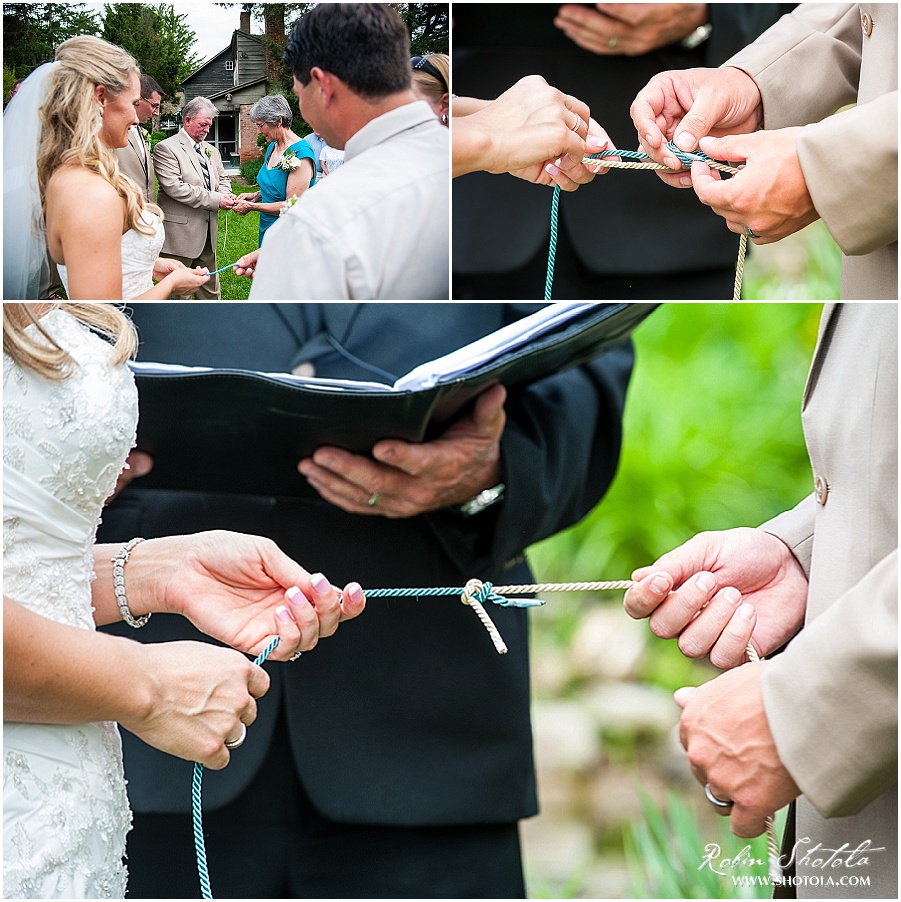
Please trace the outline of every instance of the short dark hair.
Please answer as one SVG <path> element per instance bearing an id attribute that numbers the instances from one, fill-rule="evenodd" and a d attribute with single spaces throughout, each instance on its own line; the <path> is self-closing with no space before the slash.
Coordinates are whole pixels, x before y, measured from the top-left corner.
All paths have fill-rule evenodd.
<path id="1" fill-rule="evenodd" d="M 353 91 L 368 100 L 375 100 L 411 88 L 410 39 L 405 25 L 397 11 L 387 4 L 365 3 L 320 3 L 302 17 L 295 26 L 283 58 L 300 83 L 307 86 L 311 79 L 310 70 L 317 66 L 341 79 Z"/>
<path id="2" fill-rule="evenodd" d="M 155 92 L 162 97 L 164 93 L 161 87 L 154 78 L 146 74 L 140 74 L 140 86 L 141 96 L 147 99 Z"/>

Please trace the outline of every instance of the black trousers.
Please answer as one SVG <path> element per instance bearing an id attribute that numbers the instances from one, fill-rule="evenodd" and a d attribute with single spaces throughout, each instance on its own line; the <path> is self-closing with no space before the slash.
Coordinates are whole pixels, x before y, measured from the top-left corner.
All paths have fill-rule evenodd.
<path id="1" fill-rule="evenodd" d="M 212 893 L 218 898 L 525 898 L 517 824 L 409 828 L 335 823 L 316 811 L 298 779 L 288 749 L 286 726 L 280 721 L 268 758 L 253 782 L 235 801 L 220 809 L 204 812 L 204 834 Z M 201 898 L 190 814 L 136 814 L 128 838 L 129 898 Z M 207 771 L 203 781 L 216 779 L 217 773 Z"/>
<path id="2" fill-rule="evenodd" d="M 552 300 L 648 301 L 701 300 L 732 300 L 735 272 L 734 266 L 696 271 L 673 273 L 599 274 L 587 268 L 574 253 L 564 229 L 560 229 L 555 260 Z M 453 273 L 453 300 L 543 300 L 546 280 L 548 256 L 547 247 L 542 247 L 525 265 L 515 270 L 498 273 L 474 274 Z"/>

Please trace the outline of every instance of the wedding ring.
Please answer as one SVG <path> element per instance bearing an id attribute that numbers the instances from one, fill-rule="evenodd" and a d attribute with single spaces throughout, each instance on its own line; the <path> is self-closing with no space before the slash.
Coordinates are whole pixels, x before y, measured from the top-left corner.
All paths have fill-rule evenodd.
<path id="1" fill-rule="evenodd" d="M 577 133 L 582 122 L 581 118 L 576 113 L 576 120 L 574 125 L 570 127 L 570 130 Z"/>
<path id="2" fill-rule="evenodd" d="M 377 506 L 379 502 L 381 496 L 379 492 L 374 492 L 369 498 L 366 502 L 368 506 L 373 507 Z"/>
<path id="3" fill-rule="evenodd" d="M 613 36 L 608 42 L 609 49 L 613 50 L 617 47 L 619 40 L 617 36 Z"/>
<path id="4" fill-rule="evenodd" d="M 230 750 L 238 749 L 243 744 L 247 735 L 247 726 L 242 722 L 241 725 L 242 731 L 237 739 L 225 742 L 225 747 Z"/>
<path id="5" fill-rule="evenodd" d="M 759 239 L 761 236 L 757 234 L 748 226 L 745 227 L 745 232 L 748 237 L 755 239 Z"/>
<path id="6" fill-rule="evenodd" d="M 722 809 L 731 809 L 735 803 L 730 800 L 721 800 L 714 795 L 712 791 L 709 783 L 705 783 L 704 789 L 705 795 L 708 801 L 715 806 Z"/>
<path id="7" fill-rule="evenodd" d="M 294 662 L 298 660 L 301 656 L 302 652 L 298 651 L 289 658 L 289 662 Z"/>

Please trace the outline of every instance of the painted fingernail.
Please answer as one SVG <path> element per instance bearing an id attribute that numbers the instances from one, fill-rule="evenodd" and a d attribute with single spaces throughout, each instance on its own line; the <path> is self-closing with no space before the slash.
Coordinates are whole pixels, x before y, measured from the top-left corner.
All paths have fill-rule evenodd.
<path id="1" fill-rule="evenodd" d="M 286 596 L 292 604 L 298 605 L 307 600 L 302 591 L 297 586 L 293 586 L 286 590 Z"/>
<path id="2" fill-rule="evenodd" d="M 652 581 L 650 585 L 651 591 L 656 594 L 662 595 L 669 590 L 669 582 L 667 578 L 661 575 L 657 575 Z"/>
<path id="3" fill-rule="evenodd" d="M 709 593 L 716 587 L 716 581 L 712 574 L 708 573 L 701 573 L 698 578 L 696 585 L 702 592 Z"/>
<path id="4" fill-rule="evenodd" d="M 278 619 L 284 622 L 290 622 L 292 618 L 287 608 L 283 605 L 276 608 L 276 615 Z"/>
<path id="5" fill-rule="evenodd" d="M 601 139 L 600 137 L 592 135 L 588 135 L 586 139 L 586 144 L 590 147 L 598 148 L 603 149 L 607 143 L 605 139 Z"/>
<path id="6" fill-rule="evenodd" d="M 314 589 L 318 594 L 323 595 L 329 593 L 331 589 L 331 585 L 326 577 L 321 573 L 316 573 L 311 576 L 311 583 Z"/>
<path id="7" fill-rule="evenodd" d="M 364 600 L 365 596 L 361 586 L 357 583 L 352 583 L 348 585 L 348 593 L 352 601 L 358 603 Z"/>
<path id="8" fill-rule="evenodd" d="M 744 603 L 739 610 L 739 616 L 746 621 L 750 621 L 754 619 L 755 615 L 755 610 L 753 605 L 749 603 Z"/>

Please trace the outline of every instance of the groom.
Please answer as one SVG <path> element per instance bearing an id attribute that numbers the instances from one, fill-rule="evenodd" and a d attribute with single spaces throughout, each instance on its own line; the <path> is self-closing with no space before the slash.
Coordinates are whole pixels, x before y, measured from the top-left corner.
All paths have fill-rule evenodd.
<path id="1" fill-rule="evenodd" d="M 160 142 L 155 147 L 154 160 L 159 189 L 157 202 L 165 214 L 165 242 L 162 249 L 163 254 L 181 261 L 187 267 L 205 266 L 211 273 L 217 269 L 216 256 L 219 209 L 233 209 L 237 199 L 231 190 L 231 182 L 225 172 L 219 152 L 214 146 L 205 142 L 217 112 L 215 105 L 205 97 L 196 97 L 186 104 L 183 110 L 183 127 L 176 135 Z M 221 298 L 219 278 L 214 276 L 194 293 L 197 300 L 212 300 Z M 185 300 L 189 297 L 173 295 L 174 300 Z"/>
<path id="2" fill-rule="evenodd" d="M 128 132 L 128 144 L 124 147 L 116 150 L 121 172 L 133 180 L 143 189 L 146 201 L 151 204 L 154 200 L 155 178 L 153 159 L 149 147 L 145 141 L 140 126 L 133 126 Z M 140 101 L 135 108 L 141 125 L 150 122 L 154 115 L 159 115 L 162 93 L 162 87 L 150 76 L 143 73 L 140 77 Z"/>

